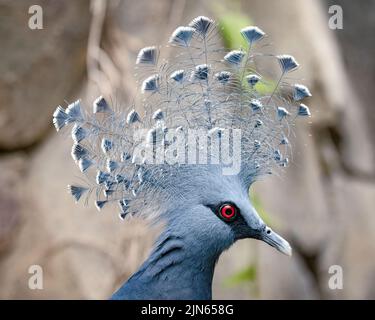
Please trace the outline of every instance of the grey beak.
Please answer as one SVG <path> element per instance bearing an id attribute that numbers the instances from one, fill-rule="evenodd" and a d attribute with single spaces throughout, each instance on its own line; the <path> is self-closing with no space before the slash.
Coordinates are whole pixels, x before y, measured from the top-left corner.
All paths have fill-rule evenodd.
<path id="1" fill-rule="evenodd" d="M 265 242 L 271 246 L 275 248 L 282 253 L 287 255 L 290 256 L 292 255 L 292 249 L 288 242 L 279 235 L 273 231 L 273 230 L 268 227 L 266 227 L 261 237 L 261 240 Z"/>

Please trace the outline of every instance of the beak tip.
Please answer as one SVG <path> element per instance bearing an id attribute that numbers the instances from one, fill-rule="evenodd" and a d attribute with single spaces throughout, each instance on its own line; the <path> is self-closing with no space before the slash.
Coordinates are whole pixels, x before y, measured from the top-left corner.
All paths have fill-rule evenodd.
<path id="1" fill-rule="evenodd" d="M 281 246 L 280 246 L 276 248 L 282 253 L 288 256 L 289 257 L 293 256 L 292 255 L 292 250 L 293 252 L 292 248 L 288 242 L 284 240 Z"/>
<path id="2" fill-rule="evenodd" d="M 283 253 L 290 257 L 292 256 L 292 251 L 293 251 L 291 247 L 289 245 L 288 249 L 287 247 Z"/>

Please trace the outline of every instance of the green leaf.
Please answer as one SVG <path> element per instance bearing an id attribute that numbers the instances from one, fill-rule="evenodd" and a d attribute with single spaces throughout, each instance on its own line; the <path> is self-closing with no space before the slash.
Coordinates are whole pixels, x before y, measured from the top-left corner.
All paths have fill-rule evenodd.
<path id="1" fill-rule="evenodd" d="M 272 80 L 265 80 L 267 81 L 262 80 L 264 81 L 259 81 L 255 86 L 256 91 L 261 94 L 263 95 L 268 94 L 270 94 L 275 90 L 276 86 L 276 82 Z"/>
<path id="2" fill-rule="evenodd" d="M 255 265 L 251 265 L 229 277 L 225 280 L 225 285 L 230 286 L 235 286 L 248 282 L 254 282 L 256 279 L 257 272 L 256 271 L 256 267 Z"/>
<path id="3" fill-rule="evenodd" d="M 219 16 L 218 22 L 221 35 L 223 39 L 225 47 L 231 50 L 241 48 L 246 48 L 247 44 L 240 32 L 241 29 L 252 24 L 251 19 L 247 16 L 243 14 L 239 13 L 228 13 Z"/>

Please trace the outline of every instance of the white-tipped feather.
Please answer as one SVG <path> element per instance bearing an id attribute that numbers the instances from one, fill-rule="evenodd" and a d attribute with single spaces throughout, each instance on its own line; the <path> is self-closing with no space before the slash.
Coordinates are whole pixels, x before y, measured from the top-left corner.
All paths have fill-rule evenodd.
<path id="1" fill-rule="evenodd" d="M 229 64 L 238 66 L 239 65 L 240 65 L 245 55 L 245 54 L 243 51 L 239 50 L 234 50 L 228 53 L 224 56 L 224 60 L 228 62 Z"/>
<path id="2" fill-rule="evenodd" d="M 78 202 L 84 193 L 88 191 L 88 188 L 79 186 L 68 185 L 68 191 L 74 198 L 76 202 Z"/>
<path id="3" fill-rule="evenodd" d="M 95 205 L 98 210 L 98 211 L 102 211 L 101 210 L 108 201 L 106 200 L 97 200 L 96 202 L 95 200 Z"/>
<path id="4" fill-rule="evenodd" d="M 265 34 L 259 27 L 255 26 L 249 26 L 242 29 L 241 30 L 241 34 L 248 43 L 251 44 L 263 38 Z"/>
<path id="5" fill-rule="evenodd" d="M 140 121 L 140 117 L 138 113 L 137 113 L 134 109 L 130 111 L 127 117 L 126 121 L 128 124 L 132 124 L 133 123 L 138 122 Z"/>
<path id="6" fill-rule="evenodd" d="M 72 122 L 78 122 L 83 121 L 83 116 L 81 108 L 81 104 L 80 100 L 78 100 L 69 105 L 65 111 L 68 116 L 67 122 L 71 123 Z"/>
<path id="7" fill-rule="evenodd" d="M 93 163 L 90 159 L 84 158 L 83 158 L 78 161 L 78 165 L 81 172 L 85 172 L 89 167 L 93 165 Z"/>
<path id="8" fill-rule="evenodd" d="M 111 112 L 111 109 L 108 104 L 106 100 L 101 96 L 94 101 L 93 106 L 93 113 L 104 113 Z"/>
<path id="9" fill-rule="evenodd" d="M 292 71 L 298 68 L 299 66 L 298 62 L 295 60 L 293 56 L 289 55 L 278 55 L 277 58 L 281 67 L 283 73 L 291 72 Z"/>
<path id="10" fill-rule="evenodd" d="M 53 123 L 57 131 L 58 131 L 65 126 L 66 122 L 67 122 L 68 116 L 65 111 L 61 106 L 58 106 L 53 114 Z"/>
<path id="11" fill-rule="evenodd" d="M 311 115 L 309 108 L 304 104 L 301 103 L 298 108 L 298 115 L 301 116 L 305 116 L 310 117 Z"/>
<path id="12" fill-rule="evenodd" d="M 108 153 L 112 150 L 113 146 L 113 142 L 111 140 L 104 138 L 103 137 L 101 144 L 101 148 L 103 152 L 103 153 L 107 154 Z"/>
<path id="13" fill-rule="evenodd" d="M 77 161 L 84 157 L 88 155 L 88 151 L 81 145 L 76 143 L 72 146 L 72 150 L 71 152 L 72 158 L 76 161 Z"/>
<path id="14" fill-rule="evenodd" d="M 286 108 L 282 107 L 278 107 L 277 110 L 277 115 L 279 120 L 281 120 L 290 115 L 289 111 Z"/>
<path id="15" fill-rule="evenodd" d="M 214 21 L 211 19 L 204 16 L 199 16 L 192 20 L 189 24 L 189 26 L 193 28 L 200 36 L 205 37 L 213 26 L 214 25 Z"/>
<path id="16" fill-rule="evenodd" d="M 188 27 L 180 26 L 173 32 L 169 40 L 169 43 L 179 46 L 187 47 L 189 46 L 194 33 L 195 29 L 191 27 Z"/>
<path id="17" fill-rule="evenodd" d="M 140 50 L 137 57 L 136 64 L 146 64 L 155 65 L 158 59 L 158 51 L 156 47 L 154 46 L 148 46 L 150 47 L 146 47 Z"/>
<path id="18" fill-rule="evenodd" d="M 78 144 L 80 142 L 86 137 L 87 133 L 85 129 L 79 125 L 77 124 L 75 124 L 72 130 L 72 138 L 74 142 Z"/>

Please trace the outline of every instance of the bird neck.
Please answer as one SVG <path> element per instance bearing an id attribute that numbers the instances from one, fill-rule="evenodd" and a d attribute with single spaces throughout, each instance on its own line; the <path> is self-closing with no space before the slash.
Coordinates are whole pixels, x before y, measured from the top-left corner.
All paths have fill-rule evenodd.
<path id="1" fill-rule="evenodd" d="M 135 274 L 113 295 L 112 299 L 211 299 L 212 295 L 212 282 L 215 265 L 221 253 L 225 248 L 220 248 L 209 236 L 205 239 L 200 239 L 190 233 L 182 233 L 166 230 L 158 239 L 155 244 L 154 248 L 149 257 Z"/>

